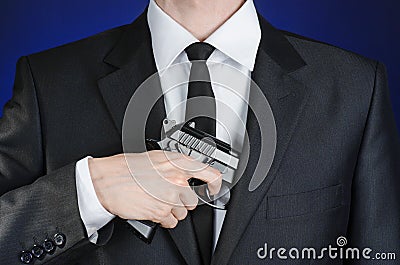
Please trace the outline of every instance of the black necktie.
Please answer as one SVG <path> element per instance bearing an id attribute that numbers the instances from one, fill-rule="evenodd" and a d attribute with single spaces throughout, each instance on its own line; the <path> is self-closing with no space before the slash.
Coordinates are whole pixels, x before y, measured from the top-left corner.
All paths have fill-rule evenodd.
<path id="1" fill-rule="evenodd" d="M 188 58 L 192 63 L 189 80 L 188 91 L 186 110 L 186 120 L 189 117 L 196 117 L 194 118 L 189 118 L 189 121 L 195 121 L 195 127 L 211 135 L 215 136 L 216 124 L 215 118 L 216 116 L 216 108 L 214 95 L 210 81 L 210 76 L 206 62 L 206 61 L 213 52 L 215 48 L 207 43 L 198 42 L 193 44 L 192 44 L 185 49 Z M 203 204 L 198 206 L 191 214 L 195 231 L 204 265 L 205 264 L 210 264 L 211 260 L 213 241 L 213 208 Z M 190 99 L 197 101 L 193 106 Z M 203 107 L 199 108 L 199 103 Z"/>

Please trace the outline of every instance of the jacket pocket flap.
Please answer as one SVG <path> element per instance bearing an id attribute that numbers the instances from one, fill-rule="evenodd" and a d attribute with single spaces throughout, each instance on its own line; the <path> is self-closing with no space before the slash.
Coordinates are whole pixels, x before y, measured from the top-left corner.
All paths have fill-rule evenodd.
<path id="1" fill-rule="evenodd" d="M 272 219 L 304 215 L 317 212 L 322 212 L 328 209 L 337 207 L 342 205 L 343 188 L 341 183 L 337 185 L 331 186 L 315 190 L 293 194 L 267 197 L 267 217 Z"/>

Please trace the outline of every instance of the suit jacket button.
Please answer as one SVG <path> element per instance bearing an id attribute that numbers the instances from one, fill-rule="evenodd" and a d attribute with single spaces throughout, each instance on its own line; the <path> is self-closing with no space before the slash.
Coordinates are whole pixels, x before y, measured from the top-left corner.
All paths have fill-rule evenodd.
<path id="1" fill-rule="evenodd" d="M 30 252 L 26 251 L 22 251 L 20 255 L 20 261 L 25 264 L 29 264 L 33 262 L 33 256 Z"/>
<path id="2" fill-rule="evenodd" d="M 45 254 L 43 249 L 42 247 L 38 245 L 34 245 L 31 250 L 32 255 L 38 259 L 39 259 L 43 258 Z"/>
<path id="3" fill-rule="evenodd" d="M 66 236 L 62 233 L 56 233 L 53 238 L 55 245 L 61 248 L 64 247 L 66 240 Z"/>
<path id="4" fill-rule="evenodd" d="M 45 240 L 42 245 L 43 248 L 45 252 L 49 254 L 53 254 L 55 250 L 55 246 L 52 240 L 50 239 L 45 239 Z"/>

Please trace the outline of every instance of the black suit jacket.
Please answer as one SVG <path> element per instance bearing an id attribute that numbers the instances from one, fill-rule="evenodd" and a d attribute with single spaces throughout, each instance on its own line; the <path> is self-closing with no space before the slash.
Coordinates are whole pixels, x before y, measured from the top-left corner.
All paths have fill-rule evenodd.
<path id="1" fill-rule="evenodd" d="M 262 185 L 255 192 L 249 192 L 247 187 L 257 160 L 257 148 L 261 141 L 250 114 L 247 125 L 250 137 L 250 161 L 244 176 L 235 188 L 212 264 L 365 264 L 367 261 L 319 260 L 262 260 L 257 257 L 257 250 L 266 243 L 271 247 L 311 247 L 320 248 L 335 245 L 337 237 L 346 236 L 350 245 L 371 248 L 375 251 L 400 253 L 400 193 L 399 142 L 389 98 L 384 67 L 379 63 L 329 45 L 277 30 L 261 17 L 262 38 L 252 77 L 267 97 L 275 116 L 277 131 L 277 150 L 271 169 Z M 13 98 L 6 104 L 0 126 L 0 264 L 20 264 L 18 254 L 60 231 L 66 236 L 66 245 L 34 264 L 201 264 L 190 217 L 179 223 L 175 229 L 159 229 L 152 243 L 148 246 L 132 234 L 123 221 L 115 219 L 100 231 L 98 246 L 89 242 L 79 214 L 75 183 L 75 163 L 87 155 L 98 157 L 122 153 L 121 128 L 125 108 L 133 92 L 147 77 L 156 72 L 146 18 L 144 13 L 132 24 L 113 29 L 70 44 L 21 58 L 18 63 Z M 394 260 L 383 264 L 395 264 Z"/>

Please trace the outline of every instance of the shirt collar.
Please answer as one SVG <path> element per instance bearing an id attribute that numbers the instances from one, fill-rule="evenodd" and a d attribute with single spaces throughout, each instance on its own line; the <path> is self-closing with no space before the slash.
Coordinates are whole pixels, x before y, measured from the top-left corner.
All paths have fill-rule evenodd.
<path id="1" fill-rule="evenodd" d="M 238 11 L 234 14 L 210 36 L 205 41 L 226 55 L 252 71 L 254 67 L 257 52 L 261 37 L 261 31 L 256 10 L 252 0 L 247 0 Z M 183 52 L 186 47 L 193 43 L 198 41 L 193 35 L 168 15 L 156 4 L 154 0 L 150 0 L 147 17 L 152 39 L 153 52 L 157 68 L 159 71 L 170 66 L 178 56 Z"/>

